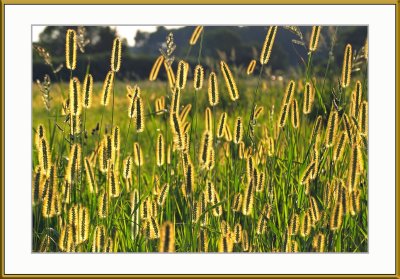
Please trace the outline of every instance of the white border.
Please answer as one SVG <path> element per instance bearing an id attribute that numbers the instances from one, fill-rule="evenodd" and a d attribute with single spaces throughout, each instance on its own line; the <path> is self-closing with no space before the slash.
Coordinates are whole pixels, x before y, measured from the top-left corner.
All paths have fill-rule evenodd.
<path id="1" fill-rule="evenodd" d="M 76 273 L 80 274 L 95 273 L 212 273 L 297 274 L 301 273 L 316 274 L 335 273 L 350 274 L 393 274 L 395 270 L 395 75 L 395 6 L 372 5 L 358 6 L 327 5 L 323 6 L 308 5 L 304 6 L 184 6 L 180 5 L 166 6 L 93 6 L 5 5 L 5 201 L 5 274 L 22 273 Z M 314 25 L 369 25 L 369 101 L 370 117 L 369 162 L 369 254 L 256 254 L 246 255 L 240 254 L 224 255 L 176 254 L 172 255 L 144 254 L 93 255 L 87 254 L 64 255 L 59 254 L 43 255 L 31 254 L 30 202 L 31 168 L 30 155 L 31 149 L 31 24 L 47 25 L 90 24 L 116 25 L 121 24 L 141 24 L 196 25 L 201 24 L 270 25 L 275 24 Z"/>

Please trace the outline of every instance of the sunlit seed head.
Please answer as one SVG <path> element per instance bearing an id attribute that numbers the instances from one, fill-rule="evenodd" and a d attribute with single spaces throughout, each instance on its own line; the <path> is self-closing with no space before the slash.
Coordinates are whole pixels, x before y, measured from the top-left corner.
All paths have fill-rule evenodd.
<path id="1" fill-rule="evenodd" d="M 318 46 L 319 39 L 321 28 L 321 26 L 313 26 L 312 29 L 312 31 L 310 39 L 309 47 L 309 51 L 312 52 L 316 51 L 316 50 Z"/>
<path id="2" fill-rule="evenodd" d="M 201 90 L 203 86 L 204 76 L 204 70 L 202 66 L 201 65 L 197 65 L 195 68 L 194 73 L 194 84 L 193 84 L 196 91 Z"/>
<path id="3" fill-rule="evenodd" d="M 247 72 L 246 70 L 247 75 L 251 75 L 254 72 L 256 64 L 257 63 L 255 59 L 254 59 L 252 60 L 251 60 L 247 68 Z"/>
<path id="4" fill-rule="evenodd" d="M 333 231 L 340 229 L 342 225 L 343 219 L 343 206 L 342 202 L 336 202 L 336 203 L 331 213 L 330 224 L 330 229 Z"/>
<path id="5" fill-rule="evenodd" d="M 208 83 L 208 97 L 210 105 L 213 106 L 217 105 L 219 102 L 219 98 L 218 81 L 215 72 L 211 72 L 209 76 Z"/>
<path id="6" fill-rule="evenodd" d="M 205 129 L 211 133 L 212 133 L 213 129 L 213 122 L 211 109 L 208 106 L 205 110 Z"/>
<path id="7" fill-rule="evenodd" d="M 118 37 L 114 39 L 113 44 L 111 56 L 111 71 L 116 72 L 120 71 L 121 61 L 122 43 L 120 38 Z"/>
<path id="8" fill-rule="evenodd" d="M 228 253 L 233 251 L 233 242 L 231 238 L 227 236 L 221 236 L 218 242 L 218 252 L 223 253 Z"/>
<path id="9" fill-rule="evenodd" d="M 94 171 L 93 172 L 93 167 L 88 157 L 85 157 L 84 162 L 85 171 L 86 175 L 86 179 L 88 187 L 90 193 L 97 193 L 97 184 Z"/>
<path id="10" fill-rule="evenodd" d="M 68 29 L 66 33 L 66 44 L 65 48 L 66 62 L 66 68 L 70 70 L 75 70 L 76 66 L 77 54 L 77 38 L 76 31 L 71 29 Z"/>
<path id="11" fill-rule="evenodd" d="M 345 112 L 342 117 L 345 130 L 347 137 L 348 142 L 351 144 L 352 142 L 353 135 L 352 128 L 352 124 L 349 119 L 349 118 Z"/>
<path id="12" fill-rule="evenodd" d="M 223 112 L 220 117 L 218 124 L 217 131 L 217 138 L 222 138 L 224 135 L 225 128 L 227 121 L 227 113 L 225 112 Z"/>
<path id="13" fill-rule="evenodd" d="M 113 71 L 109 71 L 104 81 L 103 86 L 102 92 L 101 103 L 103 106 L 107 106 L 109 104 L 110 96 L 111 96 L 114 84 L 114 73 Z"/>
<path id="14" fill-rule="evenodd" d="M 135 126 L 137 134 L 138 133 L 140 133 L 144 131 L 145 120 L 144 113 L 143 102 L 141 97 L 137 97 L 136 100 L 135 108 L 136 114 L 134 118 L 135 122 Z"/>
<path id="15" fill-rule="evenodd" d="M 41 169 L 41 173 L 45 175 L 46 175 L 49 168 L 51 164 L 51 155 L 48 142 L 46 139 L 47 138 L 42 138 L 39 142 L 39 149 L 38 156 L 39 164 Z"/>
<path id="16" fill-rule="evenodd" d="M 293 214 L 290 220 L 289 227 L 289 234 L 292 235 L 297 235 L 299 231 L 300 223 L 300 218 L 298 214 Z"/>
<path id="17" fill-rule="evenodd" d="M 162 55 L 160 55 L 156 60 L 153 65 L 153 66 L 149 75 L 149 79 L 150 81 L 154 81 L 156 80 L 160 69 L 162 64 L 163 64 L 164 60 L 164 56 Z"/>
<path id="18" fill-rule="evenodd" d="M 208 235 L 206 229 L 200 229 L 199 234 L 199 238 L 198 236 L 199 242 L 199 252 L 208 252 Z"/>
<path id="19" fill-rule="evenodd" d="M 82 105 L 87 109 L 89 109 L 90 108 L 92 103 L 93 87 L 93 78 L 91 74 L 87 74 L 84 80 L 82 93 L 83 103 Z"/>
<path id="20" fill-rule="evenodd" d="M 39 124 L 36 131 L 35 136 L 35 143 L 36 147 L 40 153 L 40 151 L 39 148 L 41 139 L 46 138 L 46 132 L 43 124 Z"/>
<path id="21" fill-rule="evenodd" d="M 262 49 L 260 59 L 261 66 L 267 64 L 270 58 L 270 57 L 274 43 L 278 27 L 276 26 L 270 26 L 268 30 Z"/>
<path id="22" fill-rule="evenodd" d="M 172 95 L 170 110 L 170 115 L 175 114 L 179 115 L 180 103 L 180 98 L 181 92 L 178 86 L 173 90 Z"/>
<path id="23" fill-rule="evenodd" d="M 109 204 L 108 195 L 106 191 L 104 190 L 102 190 L 99 195 L 98 200 L 98 217 L 102 219 L 102 218 L 106 218 L 108 215 L 108 210 Z"/>
<path id="24" fill-rule="evenodd" d="M 81 148 L 80 144 L 73 144 L 71 148 L 69 156 L 69 159 L 66 171 L 66 175 L 67 179 L 70 184 L 77 184 L 78 182 L 78 178 L 80 174 L 81 168 L 80 169 L 81 163 Z"/>
<path id="25" fill-rule="evenodd" d="M 293 128 L 297 129 L 298 127 L 299 129 L 299 115 L 298 104 L 296 99 L 293 99 L 292 103 L 291 104 L 291 120 Z"/>
<path id="26" fill-rule="evenodd" d="M 234 101 L 238 100 L 239 98 L 239 94 L 238 89 L 236 85 L 236 83 L 234 79 L 231 71 L 225 61 L 220 61 L 220 65 L 222 74 L 223 74 L 226 86 L 228 89 L 229 95 L 231 100 Z"/>
<path id="27" fill-rule="evenodd" d="M 303 108 L 303 114 L 307 114 L 311 113 L 311 111 L 314 99 L 314 90 L 310 82 L 307 82 L 304 87 L 304 91 Z"/>
<path id="28" fill-rule="evenodd" d="M 247 185 L 246 189 L 245 189 L 243 201 L 242 206 L 242 211 L 243 215 L 250 215 L 253 209 L 254 199 L 254 185 L 252 181 L 250 181 Z"/>
<path id="29" fill-rule="evenodd" d="M 312 225 L 316 225 L 314 224 L 319 221 L 321 217 L 320 212 L 317 201 L 318 200 L 314 197 L 310 197 L 309 202 L 310 200 L 310 214 L 312 222 Z"/>
<path id="30" fill-rule="evenodd" d="M 175 230 L 174 225 L 171 221 L 167 221 L 165 222 L 164 222 L 161 229 L 159 247 L 159 252 L 175 252 Z"/>
<path id="31" fill-rule="evenodd" d="M 352 67 L 352 46 L 349 44 L 347 44 L 345 48 L 343 60 L 342 70 L 341 81 L 341 86 L 344 88 L 348 87 L 350 84 L 351 75 Z"/>
<path id="32" fill-rule="evenodd" d="M 207 202 L 211 204 L 215 204 L 215 187 L 212 181 L 208 180 L 206 182 L 205 191 L 205 195 Z"/>
<path id="33" fill-rule="evenodd" d="M 199 38 L 203 31 L 204 27 L 202 26 L 196 26 L 196 27 L 193 32 L 190 39 L 189 44 L 192 46 L 196 44 Z"/>
<path id="34" fill-rule="evenodd" d="M 163 206 L 165 203 L 167 196 L 169 192 L 169 184 L 167 183 L 166 182 L 160 190 L 160 192 L 157 198 L 157 201 L 158 205 Z"/>
<path id="35" fill-rule="evenodd" d="M 338 127 L 339 119 L 338 113 L 337 110 L 332 107 L 328 120 L 327 125 L 325 139 L 325 146 L 327 147 L 331 147 L 334 145 L 334 141 L 336 137 Z"/>
<path id="36" fill-rule="evenodd" d="M 357 215 L 360 211 L 361 207 L 360 204 L 361 192 L 359 189 L 355 189 L 349 193 L 349 197 L 350 201 L 349 204 L 350 210 L 350 214 L 353 216 Z"/>
<path id="37" fill-rule="evenodd" d="M 312 222 L 311 215 L 309 210 L 307 210 L 304 214 L 302 220 L 300 228 L 300 234 L 302 237 L 306 237 L 310 235 L 311 231 L 311 226 Z"/>
<path id="38" fill-rule="evenodd" d="M 250 246 L 248 233 L 247 230 L 243 230 L 242 233 L 242 247 L 243 251 L 248 251 Z"/>
<path id="39" fill-rule="evenodd" d="M 186 62 L 182 60 L 180 61 L 179 61 L 177 70 L 176 79 L 176 87 L 177 87 L 182 90 L 185 88 L 187 79 L 187 76 L 189 68 L 189 64 Z"/>
<path id="40" fill-rule="evenodd" d="M 326 239 L 325 234 L 323 234 L 322 232 L 315 235 L 314 234 L 312 245 L 314 249 L 315 252 L 321 252 L 321 253 L 325 251 L 325 243 Z"/>
<path id="41" fill-rule="evenodd" d="M 202 136 L 201 141 L 199 153 L 199 160 L 200 164 L 204 167 L 209 164 L 210 154 L 212 146 L 213 140 L 211 132 L 206 130 L 207 131 L 204 131 Z"/>
<path id="42" fill-rule="evenodd" d="M 340 132 L 336 138 L 336 143 L 333 155 L 333 160 L 336 161 L 340 160 L 342 158 L 346 145 L 348 138 L 345 131 Z"/>
<path id="43" fill-rule="evenodd" d="M 119 174 L 117 171 L 117 169 L 116 171 L 113 164 L 109 169 L 108 174 L 108 186 L 109 188 L 108 192 L 109 192 L 111 198 L 115 198 L 119 196 L 121 191 L 120 189 Z"/>
<path id="44" fill-rule="evenodd" d="M 368 136 L 368 103 L 367 101 L 363 101 L 361 104 L 361 105 L 358 117 L 358 121 L 360 128 L 360 134 L 366 137 Z"/>
<path id="45" fill-rule="evenodd" d="M 235 123 L 235 127 L 233 141 L 235 144 L 239 144 L 242 140 L 243 134 L 243 122 L 241 117 L 237 117 Z"/>
<path id="46" fill-rule="evenodd" d="M 81 93 L 81 88 L 79 79 L 75 77 L 70 80 L 69 92 L 70 106 L 70 110 L 72 115 L 80 115 L 82 110 Z"/>
<path id="47" fill-rule="evenodd" d="M 212 210 L 214 216 L 217 217 L 221 216 L 223 213 L 223 209 L 221 204 L 220 203 L 220 199 L 219 194 L 216 190 L 215 192 L 215 196 L 214 198 L 216 207 L 213 208 L 213 212 Z"/>
<path id="48" fill-rule="evenodd" d="M 165 144 L 163 135 L 160 132 L 157 138 L 156 151 L 156 158 L 157 166 L 161 166 L 164 165 L 165 159 Z"/>
<path id="49" fill-rule="evenodd" d="M 233 201 L 231 205 L 233 211 L 236 212 L 240 212 L 242 208 L 242 204 L 243 198 L 241 193 L 236 193 L 233 199 Z"/>
<path id="50" fill-rule="evenodd" d="M 308 184 L 312 178 L 315 164 L 315 161 L 312 161 L 306 168 L 303 173 L 300 179 L 301 184 L 304 185 Z"/>
<path id="51" fill-rule="evenodd" d="M 321 128 L 322 124 L 322 116 L 319 115 L 316 119 L 314 123 L 313 128 L 311 134 L 309 143 L 313 143 L 316 139 L 317 137 L 320 133 Z"/>
<path id="52" fill-rule="evenodd" d="M 360 159 L 361 155 L 360 153 L 361 151 L 357 143 L 353 143 L 351 148 L 348 172 L 347 188 L 348 188 L 350 192 L 356 189 L 357 189 L 359 183 L 360 177 L 360 172 L 359 172 L 361 160 Z"/>

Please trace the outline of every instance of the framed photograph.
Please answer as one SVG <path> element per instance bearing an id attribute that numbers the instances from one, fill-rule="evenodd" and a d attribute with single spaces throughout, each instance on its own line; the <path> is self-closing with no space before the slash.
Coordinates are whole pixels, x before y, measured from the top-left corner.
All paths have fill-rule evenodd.
<path id="1" fill-rule="evenodd" d="M 196 3 L 173 1 L 167 3 L 128 1 L 109 2 L 41 1 L 31 4 L 2 0 L 2 100 L 1 105 L 2 153 L 1 277 L 42 277 L 231 277 L 400 278 L 399 259 L 398 118 L 399 2 L 387 0 L 383 2 L 341 1 L 325 3 L 256 1 L 252 2 L 228 1 Z"/>

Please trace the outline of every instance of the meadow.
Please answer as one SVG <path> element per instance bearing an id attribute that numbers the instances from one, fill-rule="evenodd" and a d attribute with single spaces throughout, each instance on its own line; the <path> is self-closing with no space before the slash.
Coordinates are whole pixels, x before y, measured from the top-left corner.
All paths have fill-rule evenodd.
<path id="1" fill-rule="evenodd" d="M 237 66 L 225 59 L 214 61 L 201 56 L 202 38 L 208 27 L 197 27 L 187 42 L 191 45 L 201 44 L 199 52 L 189 54 L 197 58 L 197 63 L 188 64 L 184 58 L 173 56 L 174 47 L 173 36 L 169 36 L 147 80 L 125 81 L 118 79 L 118 71 L 124 59 L 121 55 L 121 40 L 117 37 L 110 49 L 110 71 L 103 82 L 93 82 L 88 64 L 85 76 L 75 77 L 76 61 L 80 55 L 75 30 L 67 31 L 65 67 L 70 71 L 70 81 L 57 80 L 57 74 L 32 84 L 32 252 L 368 252 L 368 55 L 367 44 L 357 51 L 348 43 L 343 51 L 343 61 L 327 57 L 323 68 L 313 64 L 313 55 L 318 49 L 320 26 L 309 27 L 311 36 L 305 44 L 308 54 L 303 64 L 299 63 L 298 70 L 275 74 L 268 71 L 268 60 L 274 53 L 274 40 L 277 33 L 285 31 L 283 27 L 266 27 L 263 49 L 245 67 Z M 336 69 L 336 75 L 327 75 L 329 67 Z M 46 50 L 39 48 L 45 64 Z M 160 77 L 159 72 L 165 72 L 166 79 Z"/>

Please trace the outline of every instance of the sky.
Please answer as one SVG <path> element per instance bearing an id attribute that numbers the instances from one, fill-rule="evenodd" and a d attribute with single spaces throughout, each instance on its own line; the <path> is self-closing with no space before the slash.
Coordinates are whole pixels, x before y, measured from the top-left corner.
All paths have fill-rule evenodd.
<path id="1" fill-rule="evenodd" d="M 129 46 L 134 46 L 134 38 L 138 30 L 143 31 L 152 32 L 156 30 L 156 26 L 111 26 L 111 27 L 116 29 L 118 34 L 120 37 L 124 37 L 127 39 Z M 43 31 L 46 26 L 33 26 L 32 29 L 33 42 L 37 42 L 39 39 L 39 34 Z M 182 26 L 165 26 L 167 29 L 171 29 L 180 27 Z"/>

